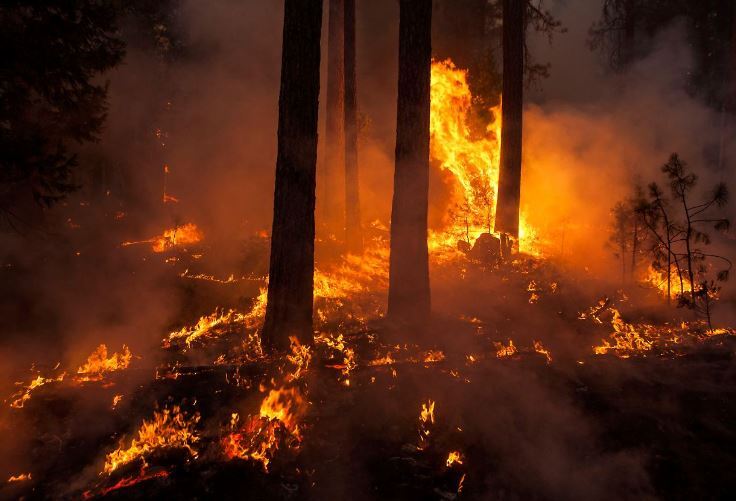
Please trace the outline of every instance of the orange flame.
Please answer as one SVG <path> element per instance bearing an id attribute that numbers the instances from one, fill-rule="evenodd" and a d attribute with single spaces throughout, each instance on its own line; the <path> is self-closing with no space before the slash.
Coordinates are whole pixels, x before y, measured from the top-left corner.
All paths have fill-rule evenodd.
<path id="1" fill-rule="evenodd" d="M 145 461 L 145 456 L 155 450 L 166 449 L 184 449 L 193 457 L 197 457 L 197 451 L 192 447 L 199 439 L 195 428 L 200 419 L 199 413 L 190 418 L 176 406 L 171 409 L 165 409 L 161 412 L 155 411 L 152 420 L 143 420 L 136 437 L 131 440 L 129 445 L 125 448 L 122 442 L 118 448 L 106 456 L 104 472 L 109 474 L 122 466 L 138 459 Z"/>
<path id="2" fill-rule="evenodd" d="M 229 459 L 237 458 L 256 461 L 262 464 L 264 471 L 268 471 L 268 466 L 279 448 L 279 441 L 285 442 L 286 446 L 297 447 L 302 439 L 297 419 L 303 414 L 305 406 L 305 400 L 296 388 L 282 388 L 278 390 L 271 390 L 261 403 L 259 415 L 252 417 L 242 425 L 239 424 L 240 418 L 238 413 L 232 413 L 228 434 L 221 440 L 225 456 Z"/>
<path id="3" fill-rule="evenodd" d="M 85 364 L 84 364 L 77 369 L 78 379 L 82 381 L 89 381 L 100 380 L 107 373 L 127 369 L 132 359 L 132 355 L 128 347 L 124 344 L 121 353 L 114 353 L 109 356 L 106 344 L 100 344 L 88 358 Z"/>

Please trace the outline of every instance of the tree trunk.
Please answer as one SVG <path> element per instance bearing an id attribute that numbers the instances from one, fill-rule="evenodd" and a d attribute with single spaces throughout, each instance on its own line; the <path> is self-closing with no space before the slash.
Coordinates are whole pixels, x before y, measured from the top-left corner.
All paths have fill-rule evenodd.
<path id="1" fill-rule="evenodd" d="M 325 221 L 331 232 L 338 236 L 342 236 L 343 214 L 342 205 L 340 200 L 341 188 L 339 180 L 343 170 L 345 146 L 344 135 L 344 94 L 345 90 L 344 53 L 344 0 L 329 0 L 327 85 L 326 102 L 326 119 L 324 178 L 321 191 L 322 195 Z"/>
<path id="2" fill-rule="evenodd" d="M 523 81 L 524 37 L 524 20 L 525 0 L 503 0 L 503 77 L 501 157 L 495 227 L 496 231 L 509 234 L 518 240 L 519 224 L 519 214 L 521 183 Z"/>
<path id="3" fill-rule="evenodd" d="M 278 135 L 278 146 L 275 183 L 274 206 L 267 305 L 263 333 L 263 344 L 272 351 L 289 347 L 289 337 L 295 336 L 303 343 L 311 342 L 312 333 L 314 254 L 314 224 L 318 111 L 320 67 L 320 43 L 322 16 L 322 0 L 285 0 Z"/>
<path id="4" fill-rule="evenodd" d="M 363 249 L 363 237 L 362 233 L 359 188 L 359 175 L 357 141 L 357 91 L 356 87 L 355 0 L 345 0 L 344 11 L 344 40 L 345 88 L 344 92 L 345 156 L 345 233 L 347 251 L 354 254 L 361 254 Z"/>
<path id="5" fill-rule="evenodd" d="M 427 236 L 428 193 L 429 181 L 429 139 L 432 0 L 400 0 L 399 72 L 394 187 L 392 207 L 388 309 L 388 317 L 397 324 L 419 324 L 427 320 L 430 312 L 430 293 Z"/>

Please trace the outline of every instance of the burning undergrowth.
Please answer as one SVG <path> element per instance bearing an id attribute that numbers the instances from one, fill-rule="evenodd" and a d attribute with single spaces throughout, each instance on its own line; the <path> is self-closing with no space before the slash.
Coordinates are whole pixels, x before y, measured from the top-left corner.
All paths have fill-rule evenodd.
<path id="1" fill-rule="evenodd" d="M 41 445 L 30 450 L 28 471 L 11 471 L 4 492 L 20 494 L 33 488 L 44 496 L 103 497 L 115 494 L 145 496 L 225 496 L 244 488 L 270 498 L 357 496 L 471 498 L 510 491 L 525 496 L 545 494 L 598 497 L 669 493 L 680 463 L 712 453 L 706 444 L 696 444 L 688 429 L 706 425 L 711 435 L 725 439 L 718 427 L 736 413 L 726 396 L 736 389 L 729 367 L 735 350 L 732 330 L 710 331 L 701 323 L 664 323 L 631 308 L 630 299 L 621 294 L 597 300 L 588 295 L 592 287 L 546 260 L 521 255 L 512 263 L 487 263 L 465 258 L 434 263 L 439 300 L 444 304 L 440 319 L 423 338 L 437 341 L 419 344 L 389 343 L 384 336 L 381 298 L 385 292 L 385 242 L 378 231 L 374 247 L 363 261 L 350 258 L 315 274 L 316 335 L 312 347 L 293 341 L 288 354 L 267 356 L 260 346 L 259 332 L 264 312 L 264 293 L 257 294 L 243 310 L 225 307 L 162 335 L 153 370 L 125 346 L 115 352 L 103 344 L 75 366 L 38 369 L 6 401 L 5 420 L 23 425 L 28 437 Z M 696 393 L 705 416 L 695 415 L 682 405 Z M 448 286 L 465 301 L 461 308 L 442 297 Z M 650 425 L 662 418 L 671 426 L 651 435 Z M 704 374 L 709 370 L 723 375 L 718 387 Z M 85 416 L 98 415 L 97 426 L 84 426 Z M 489 291 L 503 287 L 504 296 L 489 300 Z M 226 282 L 203 281 L 202 286 L 229 287 Z M 477 312 L 471 298 L 481 295 L 485 295 Z M 504 321 L 505 307 L 517 313 Z M 172 269 L 182 282 L 190 279 Z"/>

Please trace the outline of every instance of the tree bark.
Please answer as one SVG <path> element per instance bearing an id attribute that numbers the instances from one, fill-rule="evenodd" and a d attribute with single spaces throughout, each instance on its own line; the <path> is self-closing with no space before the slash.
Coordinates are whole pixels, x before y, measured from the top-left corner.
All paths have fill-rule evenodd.
<path id="1" fill-rule="evenodd" d="M 357 123 L 356 57 L 355 34 L 356 27 L 355 16 L 355 0 L 344 0 L 344 64 L 344 79 L 345 84 L 344 97 L 345 169 L 345 235 L 347 251 L 354 254 L 361 254 L 363 250 L 363 240 L 360 209 Z"/>
<path id="2" fill-rule="evenodd" d="M 430 293 L 427 240 L 428 189 L 429 183 L 429 140 L 432 0 L 400 0 L 399 72 L 394 187 L 392 208 L 388 307 L 388 316 L 391 321 L 398 324 L 419 324 L 427 321 L 430 311 Z"/>
<path id="3" fill-rule="evenodd" d="M 344 0 L 329 0 L 327 85 L 326 102 L 326 123 L 324 179 L 322 192 L 325 222 L 334 235 L 342 236 L 342 227 L 344 223 L 340 198 L 341 190 L 339 180 L 343 170 L 345 146 L 344 133 L 344 94 L 345 90 L 344 43 Z"/>
<path id="4" fill-rule="evenodd" d="M 263 344 L 271 351 L 284 349 L 289 346 L 289 337 L 295 336 L 303 343 L 311 342 L 312 336 L 315 211 L 315 195 L 320 64 L 320 42 L 322 18 L 322 0 L 285 0 L 281 79 L 279 103 L 278 143 L 267 307 L 263 330 Z"/>
<path id="5" fill-rule="evenodd" d="M 496 231 L 508 234 L 517 239 L 519 231 L 519 216 L 521 180 L 523 87 L 524 45 L 524 23 L 525 0 L 503 0 L 503 75 L 501 156 L 495 226 Z"/>

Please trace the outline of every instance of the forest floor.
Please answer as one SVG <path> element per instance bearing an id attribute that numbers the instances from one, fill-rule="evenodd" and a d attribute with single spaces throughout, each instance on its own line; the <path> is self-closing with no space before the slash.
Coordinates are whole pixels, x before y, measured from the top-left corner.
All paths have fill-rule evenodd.
<path id="1" fill-rule="evenodd" d="M 513 265 L 490 267 L 458 261 L 433 268 L 433 298 L 437 316 L 425 331 L 397 334 L 413 341 L 396 343 L 397 333 L 387 331 L 380 315 L 364 316 L 382 302 L 385 291 L 363 288 L 329 298 L 318 328 L 322 338 L 306 353 L 296 350 L 288 356 L 270 357 L 252 351 L 240 320 L 188 346 L 174 343 L 132 362 L 130 367 L 90 381 L 58 380 L 36 387 L 21 409 L 7 407 L 0 416 L 5 443 L 3 453 L 25 477 L 6 482 L 0 488 L 1 498 L 243 499 L 526 499 L 725 498 L 736 488 L 736 397 L 736 337 L 730 329 L 707 334 L 699 324 L 678 325 L 675 315 L 649 305 L 662 300 L 643 290 L 630 297 L 617 293 L 604 300 L 605 286 L 591 278 L 573 278 L 561 266 L 525 257 Z M 187 279 L 172 271 L 171 283 L 183 306 L 175 330 L 218 308 L 246 310 L 258 301 L 258 281 L 221 283 Z M 105 471 L 114 450 L 130 451 L 138 436 L 138 451 L 110 471 Z M 279 417 L 263 418 L 263 408 L 271 392 L 280 392 Z M 144 424 L 167 411 L 171 421 L 144 437 Z M 227 454 L 227 442 L 236 436 L 241 454 Z M 49 378 L 61 368 L 38 368 Z M 233 425 L 234 412 L 246 426 Z"/>

